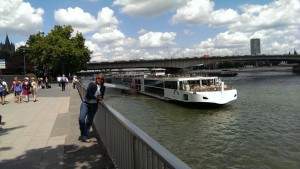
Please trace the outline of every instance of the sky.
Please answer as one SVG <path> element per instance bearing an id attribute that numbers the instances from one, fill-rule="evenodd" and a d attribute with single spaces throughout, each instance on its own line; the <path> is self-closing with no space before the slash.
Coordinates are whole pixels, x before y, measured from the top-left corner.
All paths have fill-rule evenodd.
<path id="1" fill-rule="evenodd" d="M 199 57 L 205 54 L 212 56 L 250 55 L 250 38 L 261 38 L 261 54 L 286 54 L 295 50 L 300 54 L 300 0 L 0 0 L 0 42 L 4 43 L 6 34 L 17 47 L 25 44 L 30 36 L 41 31 L 47 34 L 57 25 L 72 25 L 74 33 L 79 32 L 83 33 L 85 40 L 85 45 L 92 51 L 91 62 L 116 61 L 124 60 L 178 58 L 185 57 Z"/>

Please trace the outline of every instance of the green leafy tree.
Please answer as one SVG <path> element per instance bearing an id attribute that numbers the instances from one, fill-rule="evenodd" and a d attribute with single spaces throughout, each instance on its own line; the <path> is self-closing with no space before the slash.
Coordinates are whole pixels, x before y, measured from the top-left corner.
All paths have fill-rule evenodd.
<path id="1" fill-rule="evenodd" d="M 82 34 L 77 32 L 75 36 L 71 36 L 74 30 L 70 25 L 66 26 L 62 26 L 56 25 L 46 37 L 43 32 L 39 32 L 35 35 L 31 35 L 27 41 L 26 57 L 27 55 L 35 66 L 36 65 L 38 70 L 44 71 L 44 75 L 50 73 L 54 76 L 61 74 L 73 74 L 78 71 L 86 69 L 87 63 L 90 59 L 90 54 L 92 53 L 85 45 L 84 47 L 85 40 Z"/>
<path id="2" fill-rule="evenodd" d="M 6 60 L 10 58 L 11 53 L 8 51 L 4 50 L 0 50 L 0 58 L 2 59 L 6 59 Z"/>

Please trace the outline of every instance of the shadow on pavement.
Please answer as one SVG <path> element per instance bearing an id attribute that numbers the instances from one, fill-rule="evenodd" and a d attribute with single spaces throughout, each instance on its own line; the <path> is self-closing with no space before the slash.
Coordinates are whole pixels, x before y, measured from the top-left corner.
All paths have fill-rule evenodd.
<path id="1" fill-rule="evenodd" d="M 61 151 L 63 145 L 55 147 L 47 147 L 39 149 L 32 149 L 27 151 L 26 150 L 24 154 L 13 159 L 5 160 L 1 160 L 0 164 L 0 168 L 7 169 L 11 168 L 16 169 L 34 169 L 49 168 L 76 169 L 112 169 L 115 167 L 106 165 L 107 157 L 91 155 L 91 152 L 95 152 L 99 150 L 99 146 L 95 145 L 88 147 L 71 147 L 80 150 L 72 153 L 64 153 L 62 156 L 59 152 Z M 37 159 L 37 157 L 41 157 L 41 153 L 43 155 L 42 159 Z M 65 147 L 66 150 L 70 147 Z M 96 154 L 98 153 L 93 153 Z"/>

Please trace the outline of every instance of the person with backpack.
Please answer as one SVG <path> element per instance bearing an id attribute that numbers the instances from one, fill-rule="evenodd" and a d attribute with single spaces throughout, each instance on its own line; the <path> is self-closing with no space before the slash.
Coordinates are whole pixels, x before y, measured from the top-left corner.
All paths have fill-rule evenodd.
<path id="1" fill-rule="evenodd" d="M 65 90 L 66 83 L 68 83 L 68 79 L 69 78 L 65 77 L 64 73 L 63 76 L 61 78 L 62 91 L 66 91 Z"/>
<path id="2" fill-rule="evenodd" d="M 5 103 L 5 98 L 7 92 L 8 94 L 8 89 L 7 84 L 4 80 L 0 78 L 0 90 L 1 104 L 4 105 Z"/>

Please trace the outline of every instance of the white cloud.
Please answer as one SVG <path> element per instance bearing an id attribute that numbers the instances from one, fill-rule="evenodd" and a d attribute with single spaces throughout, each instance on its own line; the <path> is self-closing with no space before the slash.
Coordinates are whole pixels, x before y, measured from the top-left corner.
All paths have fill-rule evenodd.
<path id="1" fill-rule="evenodd" d="M 250 53 L 250 38 L 260 38 L 262 45 L 262 53 L 273 53 L 276 51 L 283 54 L 284 52 L 293 48 L 300 48 L 297 39 L 300 34 L 299 28 L 300 28 L 300 0 L 279 0 L 263 5 L 245 5 L 241 6 L 241 12 L 239 13 L 232 9 L 224 9 L 214 10 L 214 3 L 209 0 L 191 0 L 184 6 L 177 9 L 176 13 L 171 20 L 173 24 L 180 23 L 185 23 L 191 25 L 207 25 L 212 27 L 221 26 L 228 29 L 227 31 L 218 34 L 213 38 L 209 38 L 194 46 L 196 51 L 207 52 L 218 55 L 227 55 L 241 53 Z"/>
<path id="2" fill-rule="evenodd" d="M 159 32 L 149 32 L 139 37 L 139 43 L 140 47 L 145 48 L 160 48 L 169 47 L 175 45 L 174 39 L 175 41 L 176 33 L 174 32 L 167 32 L 163 33 Z"/>
<path id="3" fill-rule="evenodd" d="M 76 30 L 83 33 L 87 32 L 92 31 L 97 27 L 97 22 L 95 18 L 95 17 L 88 13 L 83 11 L 81 8 L 77 7 L 73 8 L 61 9 L 54 11 L 54 17 L 56 21 L 60 24 L 66 25 L 70 25 Z"/>
<path id="4" fill-rule="evenodd" d="M 281 28 L 292 25 L 296 25 L 299 26 L 300 22 L 300 0 L 277 0 L 269 4 L 261 6 L 259 5 L 244 5 L 241 7 L 242 11 L 240 18 L 237 22 L 233 24 L 228 26 L 231 29 L 246 31 L 254 31 L 264 29 L 268 29 Z"/>
<path id="5" fill-rule="evenodd" d="M 189 52 L 197 56 L 203 56 L 204 54 L 208 54 L 212 56 L 216 56 L 237 55 L 242 55 L 249 54 L 250 38 L 249 40 L 250 35 L 246 33 L 240 32 L 234 32 L 226 31 L 228 32 L 221 33 L 217 35 L 217 36 L 213 38 L 209 38 L 206 40 L 201 42 L 193 47 L 193 52 Z"/>
<path id="6" fill-rule="evenodd" d="M 95 44 L 91 41 L 87 41 L 89 40 L 85 41 L 85 46 L 86 46 L 90 49 L 88 50 L 94 51 L 99 50 L 99 48 L 97 44 Z"/>
<path id="7" fill-rule="evenodd" d="M 85 46 L 87 46 L 89 50 L 93 51 L 92 55 L 91 53 L 91 58 L 90 62 L 98 62 L 107 61 L 107 59 L 106 59 L 104 54 L 105 52 L 105 50 L 101 48 L 96 44 L 95 44 L 91 41 L 86 41 L 85 44 Z"/>
<path id="8" fill-rule="evenodd" d="M 229 48 L 227 47 L 234 48 L 242 48 L 246 44 L 248 45 L 250 41 L 249 39 L 249 35 L 245 33 L 241 32 L 224 32 L 226 33 L 221 33 L 217 35 L 214 39 L 214 43 L 215 47 L 220 48 Z"/>
<path id="9" fill-rule="evenodd" d="M 300 0 L 281 0 L 271 1 L 267 4 L 259 5 L 243 4 L 237 9 L 224 8 L 216 9 L 215 6 L 220 1 L 205 0 L 112 0 L 113 8 L 105 7 L 99 8 L 98 13 L 94 15 L 87 9 L 86 11 L 78 7 L 71 7 L 63 9 L 55 9 L 54 16 L 57 23 L 63 25 L 72 25 L 75 31 L 83 32 L 87 40 L 86 44 L 93 52 L 92 56 L 94 60 L 108 60 L 108 58 L 131 58 L 139 56 L 138 49 L 150 50 L 142 53 L 149 58 L 157 58 L 159 53 L 163 57 L 167 56 L 168 51 L 162 50 L 168 48 L 173 55 L 189 56 L 207 53 L 218 55 L 227 55 L 241 53 L 245 54 L 250 52 L 250 38 L 260 38 L 262 46 L 262 53 L 274 53 L 274 51 L 282 53 L 294 49 L 299 49 L 300 43 Z M 28 35 L 36 33 L 42 29 L 43 20 L 44 10 L 41 8 L 35 8 L 29 3 L 22 0 L 0 0 L 0 35 L 10 34 Z M 122 17 L 122 27 L 118 28 L 121 21 L 116 17 L 125 14 L 134 17 L 149 17 L 162 15 L 162 17 L 151 18 L 151 22 L 155 23 L 157 18 L 157 25 L 139 24 L 135 25 L 129 30 L 139 36 L 138 40 L 127 36 L 127 24 L 137 21 L 131 18 Z M 179 38 L 184 37 L 191 41 L 194 41 L 193 37 L 199 37 L 199 43 L 191 47 L 172 49 L 176 45 L 177 33 Z M 157 31 L 160 25 L 170 13 L 174 15 L 169 18 L 172 27 L 164 27 L 163 32 Z M 197 34 L 206 34 L 205 29 L 211 29 L 205 37 L 210 37 L 205 40 L 201 41 L 201 36 Z M 93 4 L 98 0 L 83 0 Z M 222 29 L 222 31 L 215 35 L 212 34 Z M 120 10 L 117 15 L 113 9 Z M 26 42 L 15 43 L 18 46 Z M 156 54 L 152 53 L 155 49 Z M 182 42 L 186 42 L 184 38 Z"/>
<path id="10" fill-rule="evenodd" d="M 59 9 L 54 12 L 54 16 L 56 21 L 60 24 L 67 25 L 71 25 L 74 29 L 74 30 L 85 33 L 90 32 L 103 27 L 117 27 L 117 26 L 119 22 L 115 16 L 114 15 L 114 11 L 107 7 L 102 8 L 98 13 L 97 18 L 92 15 L 89 13 L 84 11 L 80 8 L 78 7 L 74 7 L 76 8 Z"/>
<path id="11" fill-rule="evenodd" d="M 81 8 L 77 7 L 76 8 L 60 9 L 55 12 L 55 20 L 61 24 L 67 25 L 71 25 L 76 30 L 84 33 L 91 32 L 92 34 L 88 39 L 85 44 L 89 49 L 93 52 L 91 56 L 91 62 L 108 61 L 112 59 L 111 57 L 115 55 L 115 58 L 121 57 L 120 53 L 120 49 L 123 49 L 123 47 L 132 45 L 136 43 L 136 40 L 125 36 L 123 32 L 118 29 L 119 20 L 115 17 L 113 10 L 107 7 L 105 7 L 98 11 L 97 17 L 95 17 L 89 13 L 84 11 Z"/>
<path id="12" fill-rule="evenodd" d="M 116 27 L 114 26 L 118 25 L 119 21 L 117 19 L 114 15 L 114 11 L 107 7 L 103 8 L 102 9 L 102 10 L 98 12 L 98 17 L 97 21 L 98 21 L 100 27 Z"/>
<path id="13" fill-rule="evenodd" d="M 99 43 L 110 44 L 116 43 L 120 40 L 124 39 L 125 37 L 125 35 L 123 33 L 116 29 L 112 29 L 106 28 L 107 29 L 102 29 L 101 33 L 95 33 L 92 37 L 93 42 Z"/>
<path id="14" fill-rule="evenodd" d="M 210 25 L 217 26 L 222 26 L 235 23 L 239 18 L 239 16 L 237 12 L 231 9 L 227 9 L 227 10 L 222 9 L 220 10 L 214 11 L 211 13 L 210 20 Z"/>
<path id="15" fill-rule="evenodd" d="M 92 35 L 86 43 L 86 45 L 93 52 L 91 56 L 92 57 L 91 61 L 108 60 L 106 56 L 110 52 L 116 52 L 111 49 L 117 47 L 122 48 L 122 46 L 129 46 L 137 42 L 136 40 L 131 38 L 126 37 L 122 31 L 118 30 L 119 21 L 114 15 L 114 11 L 107 7 L 102 8 L 97 14 L 97 18 L 93 16 L 89 13 L 83 11 L 81 8 L 77 7 L 76 8 L 60 9 L 55 12 L 55 20 L 61 24 L 68 25 L 72 25 L 75 31 L 79 31 L 85 33 L 98 31 Z"/>
<path id="16" fill-rule="evenodd" d="M 214 12 L 214 7 L 215 3 L 213 1 L 209 0 L 192 0 L 190 1 L 189 1 L 183 6 L 177 9 L 176 14 L 172 17 L 171 22 L 171 23 L 175 24 L 180 23 L 185 23 L 193 25 L 198 25 L 205 24 L 213 26 L 222 26 L 227 25 L 233 23 L 237 22 L 236 21 L 239 17 L 238 13 L 235 10 L 231 9 L 225 9 L 215 10 Z"/>
<path id="17" fill-rule="evenodd" d="M 21 46 L 25 46 L 26 44 L 26 42 L 25 41 L 21 41 L 17 43 L 15 43 L 15 47 L 16 49 L 20 47 Z"/>
<path id="18" fill-rule="evenodd" d="M 0 34 L 4 34 L 7 33 L 12 34 L 29 35 L 37 32 L 41 30 L 42 27 L 44 10 L 41 8 L 36 8 L 36 9 L 31 6 L 30 3 L 24 2 L 22 1 L 24 0 L 1 0 L 0 3 Z"/>
<path id="19" fill-rule="evenodd" d="M 112 4 L 122 6 L 121 11 L 121 13 L 124 13 L 129 15 L 133 17 L 142 17 L 157 16 L 167 12 L 175 8 L 176 7 L 180 6 L 185 3 L 186 0 L 142 0 L 144 1 L 138 0 L 115 0 Z"/>
<path id="20" fill-rule="evenodd" d="M 300 24 L 300 0 L 280 0 L 274 1 L 269 4 L 263 5 L 248 5 L 248 4 L 241 6 L 241 10 L 242 10 L 240 14 L 236 11 L 232 9 L 224 9 L 214 10 L 214 2 L 210 0 L 190 0 L 183 6 L 177 9 L 176 14 L 172 18 L 171 22 L 174 24 L 179 23 L 185 23 L 193 25 L 199 25 L 204 24 L 212 26 L 221 26 L 226 27 L 232 30 L 247 31 L 254 31 L 262 29 L 266 29 Z"/>
<path id="21" fill-rule="evenodd" d="M 174 24 L 178 23 L 183 22 L 190 24 L 205 24 L 209 22 L 210 15 L 213 10 L 214 4 L 214 3 L 209 0 L 190 0 L 192 1 L 188 1 L 185 6 L 183 6 L 177 9 L 176 13 L 173 17 L 171 21 Z"/>

